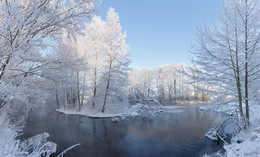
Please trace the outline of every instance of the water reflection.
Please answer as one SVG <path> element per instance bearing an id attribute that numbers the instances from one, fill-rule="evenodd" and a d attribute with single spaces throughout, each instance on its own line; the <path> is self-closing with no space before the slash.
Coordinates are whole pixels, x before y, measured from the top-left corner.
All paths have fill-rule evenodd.
<path id="1" fill-rule="evenodd" d="M 221 146 L 217 145 L 204 137 L 204 133 L 210 128 L 216 118 L 217 120 L 220 116 L 213 113 L 201 112 L 198 107 L 183 107 L 183 112 L 173 113 L 160 113 L 155 119 L 151 120 L 146 117 L 135 117 L 127 118 L 117 123 L 112 123 L 110 119 L 93 119 L 81 116 L 70 116 L 51 111 L 47 111 L 43 109 L 36 110 L 38 112 L 31 113 L 24 130 L 25 134 L 22 138 L 29 137 L 39 133 L 46 132 L 50 133 L 50 140 L 58 144 L 58 153 L 70 146 L 78 143 L 82 144 L 65 154 L 65 157 L 85 157 L 124 156 L 145 156 L 149 157 L 156 156 L 161 156 L 165 157 L 170 156 L 182 157 L 189 156 L 201 156 L 206 153 L 211 153 L 221 148 Z"/>

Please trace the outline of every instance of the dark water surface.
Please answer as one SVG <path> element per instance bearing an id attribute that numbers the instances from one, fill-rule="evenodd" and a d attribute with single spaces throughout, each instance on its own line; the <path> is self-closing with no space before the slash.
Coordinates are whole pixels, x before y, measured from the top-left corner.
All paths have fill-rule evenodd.
<path id="1" fill-rule="evenodd" d="M 110 118 L 93 119 L 82 116 L 65 115 L 54 111 L 43 109 L 38 109 L 33 112 L 31 112 L 24 130 L 24 135 L 20 138 L 27 138 L 43 132 L 48 132 L 50 135 L 49 141 L 55 142 L 58 146 L 57 151 L 58 154 L 67 148 L 75 144 L 80 143 L 81 145 L 66 153 L 63 157 L 199 157 L 207 153 L 209 154 L 221 149 L 221 145 L 218 145 L 204 137 L 205 134 L 214 122 L 215 119 L 219 119 L 220 115 L 218 114 L 200 111 L 198 107 L 184 107 L 182 112 L 172 113 L 161 113 L 155 118 L 153 120 L 149 120 L 146 116 L 130 117 L 120 121 L 117 123 L 113 123 Z"/>

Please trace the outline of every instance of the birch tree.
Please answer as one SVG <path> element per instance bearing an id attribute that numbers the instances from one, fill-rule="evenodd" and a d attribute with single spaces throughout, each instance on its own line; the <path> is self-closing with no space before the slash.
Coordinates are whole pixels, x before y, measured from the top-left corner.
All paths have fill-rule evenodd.
<path id="1" fill-rule="evenodd" d="M 128 46 L 125 42 L 126 33 L 122 33 L 122 28 L 119 21 L 119 17 L 117 13 L 115 12 L 113 8 L 110 8 L 107 14 L 105 36 L 104 35 L 105 47 L 104 55 L 103 59 L 105 71 L 103 75 L 101 81 L 101 85 L 104 81 L 105 83 L 104 96 L 102 111 L 103 113 L 108 100 L 108 97 L 113 98 L 111 97 L 116 97 L 117 94 L 121 96 L 122 90 L 122 89 L 127 87 L 127 82 L 126 84 L 128 66 L 130 62 L 128 53 L 124 53 L 128 50 Z"/>

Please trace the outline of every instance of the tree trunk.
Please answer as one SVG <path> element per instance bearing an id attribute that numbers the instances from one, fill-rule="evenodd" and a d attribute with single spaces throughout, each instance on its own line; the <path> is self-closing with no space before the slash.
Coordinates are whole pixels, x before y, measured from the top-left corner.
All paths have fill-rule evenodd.
<path id="1" fill-rule="evenodd" d="M 83 87 L 82 91 L 81 104 L 81 108 L 83 106 L 83 102 L 85 93 L 85 73 L 84 76 Z"/>
<path id="2" fill-rule="evenodd" d="M 174 79 L 174 103 L 176 103 L 177 95 L 177 88 L 176 85 L 177 87 L 176 79 Z"/>
<path id="3" fill-rule="evenodd" d="M 172 87 L 168 86 L 168 97 L 169 101 L 172 101 L 171 88 Z"/>
<path id="4" fill-rule="evenodd" d="M 236 43 L 235 54 L 235 64 L 234 62 L 232 54 L 231 46 L 229 46 L 230 52 L 230 57 L 232 65 L 232 67 L 233 69 L 236 82 L 237 93 L 238 95 L 239 105 L 239 109 L 240 115 L 243 119 L 244 117 L 244 116 L 242 104 L 242 96 L 241 81 L 240 77 L 241 78 L 239 63 L 239 57 L 238 50 L 239 52 L 238 43 L 238 32 L 237 28 L 238 26 L 236 21 L 235 26 L 235 38 L 236 42 L 235 45 Z M 236 14 L 235 15 L 236 17 Z"/>
<path id="5" fill-rule="evenodd" d="M 60 106 L 58 94 L 57 85 L 56 88 L 56 101 L 58 109 L 60 108 Z"/>
<path id="6" fill-rule="evenodd" d="M 108 80 L 105 93 L 104 102 L 102 109 L 102 113 L 104 113 L 105 107 L 107 101 L 107 97 L 109 88 L 111 75 L 112 63 L 112 57 L 110 57 L 109 71 Z M 111 50 L 112 52 L 112 49 Z"/>
<path id="7" fill-rule="evenodd" d="M 194 100 L 197 101 L 198 99 L 196 87 L 194 84 Z"/>
<path id="8" fill-rule="evenodd" d="M 92 107 L 93 109 L 95 105 L 96 93 L 96 86 L 97 82 L 96 84 L 97 74 L 96 68 L 95 66 L 94 73 L 94 85 L 93 98 L 93 102 Z"/>
<path id="9" fill-rule="evenodd" d="M 107 99 L 108 92 L 110 81 L 109 79 L 107 83 L 106 90 L 104 99 L 104 103 L 102 109 L 102 113 L 104 113 L 106 103 Z"/>
<path id="10" fill-rule="evenodd" d="M 82 110 L 81 109 L 80 97 L 80 93 L 79 80 L 79 73 L 77 69 L 77 99 L 78 107 L 78 111 Z"/>
<path id="11" fill-rule="evenodd" d="M 94 108 L 95 104 L 96 94 L 97 86 L 96 88 L 97 84 L 97 65 L 98 59 L 98 55 L 96 52 L 95 57 L 95 62 L 96 60 L 94 71 L 94 86 L 93 97 L 93 101 L 92 108 Z"/>
<path id="12" fill-rule="evenodd" d="M 246 112 L 246 116 L 247 124 L 249 124 L 249 100 L 248 100 L 249 98 L 248 93 L 249 95 L 248 90 L 248 16 L 247 7 L 248 3 L 247 2 L 249 1 L 245 0 L 246 6 L 245 28 L 245 96 Z"/>
<path id="13" fill-rule="evenodd" d="M 5 62 L 0 69 L 1 73 L 0 74 L 0 80 L 1 80 L 6 68 L 6 67 L 10 61 L 11 56 L 9 55 Z"/>

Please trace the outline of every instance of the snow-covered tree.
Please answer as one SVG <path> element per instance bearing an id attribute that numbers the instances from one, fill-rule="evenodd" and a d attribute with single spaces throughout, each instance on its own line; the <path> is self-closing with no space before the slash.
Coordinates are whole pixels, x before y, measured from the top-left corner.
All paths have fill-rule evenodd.
<path id="1" fill-rule="evenodd" d="M 122 28 L 119 21 L 119 17 L 117 13 L 116 13 L 112 7 L 108 10 L 105 29 L 104 42 L 104 50 L 103 59 L 104 67 L 104 71 L 103 75 L 102 75 L 99 83 L 100 85 L 105 87 L 104 92 L 104 99 L 103 103 L 102 112 L 104 112 L 108 100 L 111 99 L 122 96 L 123 90 L 126 90 L 127 84 L 127 74 L 128 66 L 130 62 L 128 53 L 124 53 L 128 50 L 128 45 L 125 43 L 126 33 L 122 33 Z"/>
<path id="2" fill-rule="evenodd" d="M 78 53 L 77 44 L 75 41 L 64 37 L 60 44 L 56 49 L 55 53 L 51 57 L 54 61 L 58 61 L 48 65 L 46 69 L 44 69 L 43 74 L 46 78 L 47 77 L 53 81 L 55 89 L 56 101 L 59 109 L 61 107 L 61 103 L 65 108 L 67 107 L 76 109 L 80 110 L 82 105 L 82 100 L 84 96 L 85 85 L 84 82 L 85 77 L 82 77 L 82 73 L 88 68 L 85 57 Z"/>
<path id="3" fill-rule="evenodd" d="M 259 79 L 260 74 L 259 71 L 259 61 L 260 31 L 259 0 L 230 0 L 225 3 L 222 13 L 219 16 L 219 25 L 211 29 L 207 27 L 199 29 L 198 34 L 198 42 L 194 47 L 193 53 L 195 57 L 192 61 L 201 68 L 192 71 L 199 73 L 197 76 L 197 80 L 206 84 L 210 87 L 217 86 L 217 90 L 214 90 L 214 93 L 219 96 L 222 95 L 226 96 L 230 95 L 235 97 L 234 101 L 237 101 L 241 118 L 245 117 L 249 123 L 249 101 L 253 102 L 259 88 L 255 88 Z M 245 103 L 246 109 L 244 113 L 241 103 Z"/>
<path id="4" fill-rule="evenodd" d="M 102 60 L 104 52 L 104 45 L 105 29 L 106 25 L 105 21 L 102 20 L 101 17 L 95 16 L 92 19 L 91 23 L 86 27 L 85 31 L 85 35 L 78 38 L 78 47 L 79 53 L 83 54 L 82 55 L 86 56 L 87 61 L 89 70 L 87 71 L 88 75 L 90 75 L 91 88 L 93 89 L 93 94 L 92 105 L 94 108 L 97 95 L 97 83 L 103 71 L 103 62 Z"/>
<path id="5" fill-rule="evenodd" d="M 54 73 L 61 76 L 60 80 L 59 79 L 60 84 L 56 91 L 56 101 L 59 107 L 60 103 L 64 105 L 70 104 L 75 110 L 75 103 L 79 104 L 80 108 L 83 104 L 83 100 L 87 100 L 85 108 L 86 107 L 91 105 L 93 110 L 101 109 L 104 112 L 106 104 L 111 101 L 115 102 L 126 100 L 127 91 L 126 91 L 128 75 L 129 54 L 125 52 L 128 50 L 128 46 L 125 42 L 126 33 L 122 33 L 122 29 L 120 24 L 118 15 L 113 8 L 110 8 L 107 14 L 107 18 L 105 22 L 99 16 L 94 16 L 89 24 L 85 28 L 83 36 L 77 36 L 76 41 L 69 41 L 59 46 L 56 52 L 60 61 L 59 64 L 63 65 L 58 72 L 54 70 Z M 68 99 L 68 94 L 77 101 L 72 101 Z M 81 102 L 78 101 L 81 96 Z M 62 102 L 61 99 L 66 100 Z"/>
<path id="6" fill-rule="evenodd" d="M 191 98 L 195 97 L 195 93 L 191 93 L 193 87 L 190 83 L 192 79 L 187 77 L 181 72 L 182 68 L 184 70 L 188 68 L 185 64 L 172 64 L 170 65 L 166 65 L 157 67 L 153 69 L 141 69 L 137 68 L 133 69 L 129 72 L 129 85 L 128 87 L 129 95 L 134 97 L 138 99 L 150 98 L 154 98 L 158 99 L 162 103 L 176 103 L 178 99 L 178 101 L 194 100 Z M 199 92 L 196 92 L 198 97 Z M 199 85 L 199 83 L 196 84 Z"/>
<path id="7" fill-rule="evenodd" d="M 30 80 L 36 80 L 43 76 L 42 71 L 43 68 L 50 63 L 48 59 L 44 54 L 48 51 L 48 44 L 53 37 L 57 37 L 66 30 L 70 36 L 84 28 L 87 21 L 96 7 L 94 0 L 39 0 L 35 1 L 27 0 L 9 0 L 7 1 L 0 1 L 0 69 L 0 80 L 2 85 L 11 85 L 17 88 L 23 88 L 30 85 Z M 8 99 L 1 99 L 1 105 L 6 104 Z M 2 95 L 3 98 L 8 97 L 7 95 Z M 44 49 L 47 51 L 42 51 Z M 31 89 L 31 87 L 26 89 Z"/>

